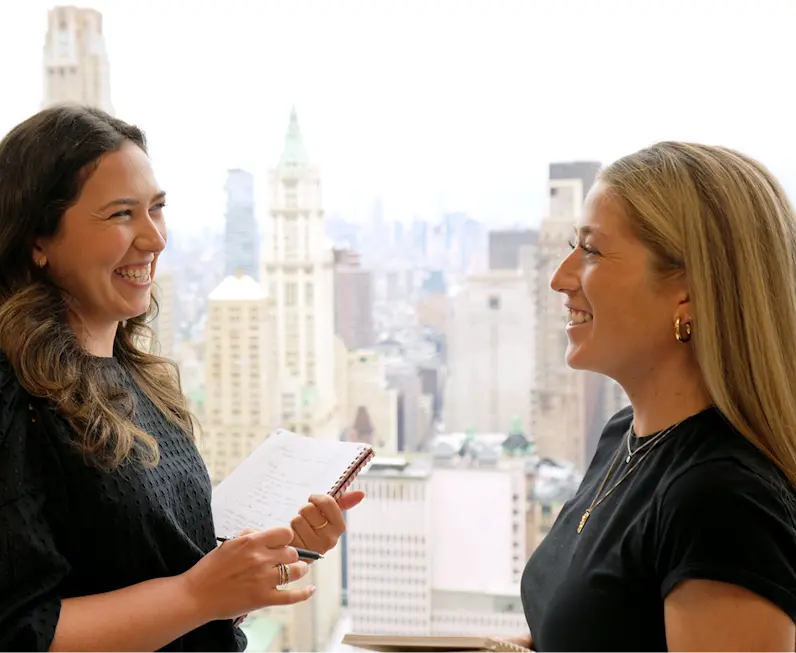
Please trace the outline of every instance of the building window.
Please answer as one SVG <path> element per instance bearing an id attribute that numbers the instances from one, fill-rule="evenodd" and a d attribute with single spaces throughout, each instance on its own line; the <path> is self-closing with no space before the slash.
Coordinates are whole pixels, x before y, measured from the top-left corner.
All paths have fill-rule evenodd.
<path id="1" fill-rule="evenodd" d="M 314 302 L 314 287 L 312 283 L 308 282 L 305 286 L 305 299 L 307 304 L 310 304 Z"/>
<path id="2" fill-rule="evenodd" d="M 490 296 L 488 302 L 489 308 L 492 310 L 500 310 L 500 296 Z"/>
<path id="3" fill-rule="evenodd" d="M 297 290 L 296 283 L 292 282 L 285 283 L 285 302 L 286 306 L 295 306 L 297 297 Z"/>

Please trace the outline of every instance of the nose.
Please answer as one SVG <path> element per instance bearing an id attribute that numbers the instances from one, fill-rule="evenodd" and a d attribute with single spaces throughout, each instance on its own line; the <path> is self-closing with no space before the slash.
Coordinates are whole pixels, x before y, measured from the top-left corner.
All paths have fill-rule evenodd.
<path id="1" fill-rule="evenodd" d="M 139 250 L 157 254 L 163 251 L 166 245 L 167 239 L 167 234 L 165 224 L 160 220 L 153 220 L 151 216 L 147 215 L 140 223 L 140 229 L 136 236 L 136 245 Z"/>
<path id="2" fill-rule="evenodd" d="M 577 248 L 568 254 L 559 265 L 553 274 L 550 280 L 550 286 L 554 291 L 570 295 L 578 291 L 580 287 L 579 272 L 579 266 L 576 258 L 578 253 Z"/>

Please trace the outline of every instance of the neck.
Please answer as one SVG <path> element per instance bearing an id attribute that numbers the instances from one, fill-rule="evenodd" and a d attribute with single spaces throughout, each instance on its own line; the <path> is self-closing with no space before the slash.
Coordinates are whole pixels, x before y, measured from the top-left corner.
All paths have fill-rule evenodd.
<path id="1" fill-rule="evenodd" d="M 117 322 L 100 326 L 90 324 L 74 315 L 70 321 L 70 325 L 77 336 L 80 343 L 87 352 L 92 355 L 98 357 L 109 358 L 113 356 L 113 350 L 116 333 L 119 325 Z"/>
<path id="2" fill-rule="evenodd" d="M 621 384 L 631 402 L 634 413 L 634 430 L 637 436 L 642 437 L 658 432 L 708 408 L 712 403 L 705 387 L 701 371 L 689 352 L 684 352 L 685 356 L 677 360 L 671 360 L 667 363 L 657 362 L 643 371 L 642 375 Z"/>

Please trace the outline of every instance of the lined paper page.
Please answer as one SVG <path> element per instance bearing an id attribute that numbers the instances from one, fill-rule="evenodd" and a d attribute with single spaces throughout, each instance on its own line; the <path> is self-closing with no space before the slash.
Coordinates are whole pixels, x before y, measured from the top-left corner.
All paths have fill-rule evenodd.
<path id="1" fill-rule="evenodd" d="M 327 494 L 349 467 L 368 446 L 360 443 L 332 441 L 320 441 L 279 429 L 267 439 L 224 480 L 216 488 L 213 494 L 212 509 L 217 536 L 231 537 L 244 528 L 262 530 L 278 526 L 289 526 L 292 519 L 307 502 L 311 494 Z"/>

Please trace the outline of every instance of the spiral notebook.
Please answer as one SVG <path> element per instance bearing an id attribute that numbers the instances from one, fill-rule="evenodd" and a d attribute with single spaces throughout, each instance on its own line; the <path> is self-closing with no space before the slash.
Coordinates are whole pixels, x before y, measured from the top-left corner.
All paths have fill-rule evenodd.
<path id="1" fill-rule="evenodd" d="M 519 653 L 531 650 L 515 644 L 502 640 L 485 637 L 459 636 L 404 636 L 376 635 L 349 633 L 344 636 L 342 643 L 351 647 L 374 651 L 398 652 L 421 651 L 486 651 Z"/>
<path id="2" fill-rule="evenodd" d="M 287 526 L 312 494 L 328 494 L 337 498 L 374 457 L 374 451 L 369 445 L 353 442 L 321 441 L 280 429 L 271 435 L 245 459 L 213 490 L 212 511 L 217 536 L 231 537 L 245 528 L 263 530 L 278 526 Z"/>

